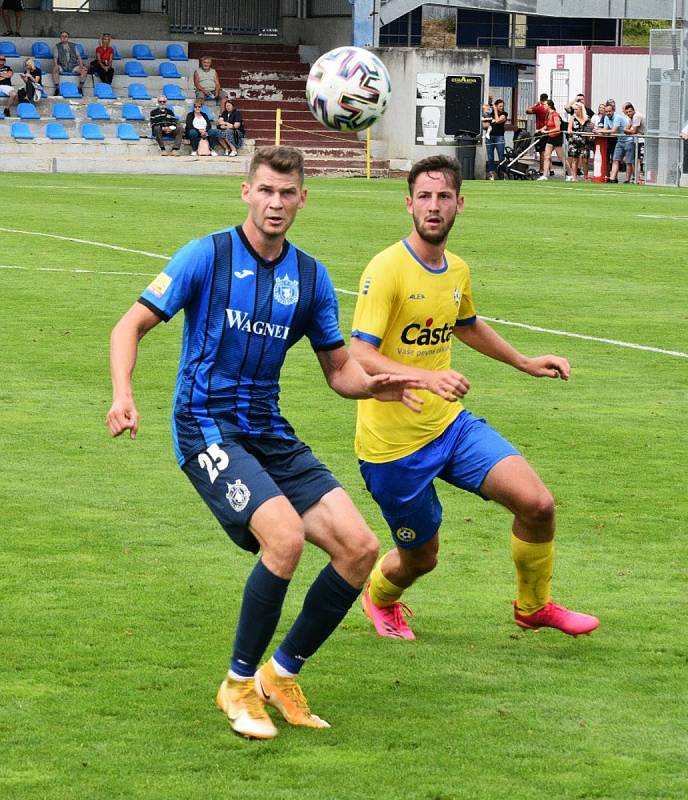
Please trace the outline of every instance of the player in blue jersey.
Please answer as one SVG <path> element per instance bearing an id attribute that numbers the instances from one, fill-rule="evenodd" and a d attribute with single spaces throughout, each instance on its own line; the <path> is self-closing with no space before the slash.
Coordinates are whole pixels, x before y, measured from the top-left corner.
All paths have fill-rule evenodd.
<path id="1" fill-rule="evenodd" d="M 183 308 L 185 315 L 182 349 L 174 399 L 173 430 L 176 455 L 181 467 L 236 545 L 261 555 L 245 586 L 229 671 L 215 698 L 236 732 L 250 738 L 270 739 L 278 733 L 264 705 L 275 706 L 289 723 L 317 728 L 330 726 L 312 712 L 295 678 L 307 658 L 313 655 L 339 624 L 360 592 L 378 553 L 378 542 L 338 482 L 297 437 L 278 407 L 280 371 L 289 347 L 307 335 L 330 387 L 345 398 L 399 401 L 416 410 L 420 404 L 411 390 L 423 382 L 388 374 L 369 377 L 346 350 L 339 329 L 337 299 L 324 265 L 286 241 L 286 233 L 306 200 L 301 153 L 291 147 L 268 147 L 257 150 L 241 192 L 249 212 L 243 225 L 217 232 L 183 246 L 114 328 L 111 341 L 113 402 L 106 421 L 114 437 L 128 430 L 134 439 L 140 422 L 131 389 L 139 339 Z M 259 670 L 259 664 L 276 628 L 289 582 L 298 564 L 305 540 L 323 549 L 332 558 L 308 590 L 300 614 L 273 655 Z"/>

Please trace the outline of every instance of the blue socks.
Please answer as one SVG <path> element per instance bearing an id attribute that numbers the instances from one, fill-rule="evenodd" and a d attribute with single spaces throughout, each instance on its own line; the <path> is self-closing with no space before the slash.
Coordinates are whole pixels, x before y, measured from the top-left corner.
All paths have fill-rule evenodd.
<path id="1" fill-rule="evenodd" d="M 274 658 L 279 665 L 292 674 L 297 674 L 307 658 L 314 654 L 333 632 L 348 612 L 360 592 L 341 577 L 330 562 L 320 573 L 306 594 L 301 612 L 275 653 Z"/>
<path id="2" fill-rule="evenodd" d="M 279 620 L 289 581 L 275 575 L 259 560 L 246 582 L 230 667 L 231 671 L 238 676 L 249 678 L 253 676 L 266 648 L 272 638 Z"/>

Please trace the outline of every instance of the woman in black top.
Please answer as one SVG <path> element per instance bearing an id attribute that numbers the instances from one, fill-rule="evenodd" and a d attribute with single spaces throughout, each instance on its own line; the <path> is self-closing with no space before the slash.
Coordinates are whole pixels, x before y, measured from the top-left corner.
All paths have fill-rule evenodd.
<path id="1" fill-rule="evenodd" d="M 18 96 L 19 102 L 23 102 L 27 101 L 32 103 L 46 96 L 42 84 L 42 70 L 35 63 L 30 56 L 25 60 L 24 67 L 24 72 L 21 76 L 26 86 L 18 91 Z"/>
<path id="2" fill-rule="evenodd" d="M 492 118 L 490 122 L 490 134 L 486 141 L 486 146 L 488 177 L 491 181 L 496 178 L 497 164 L 503 160 L 505 149 L 505 124 L 507 120 L 507 115 L 504 109 L 504 103 L 502 99 L 495 100 L 492 110 Z M 497 153 L 498 160 L 496 163 L 494 157 L 495 149 Z"/>

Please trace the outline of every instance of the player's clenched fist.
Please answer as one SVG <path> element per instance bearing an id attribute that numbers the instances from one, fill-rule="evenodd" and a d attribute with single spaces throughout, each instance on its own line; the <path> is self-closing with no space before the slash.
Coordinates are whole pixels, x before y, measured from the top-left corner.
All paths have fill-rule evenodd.
<path id="1" fill-rule="evenodd" d="M 126 430 L 130 430 L 130 439 L 136 438 L 139 422 L 139 415 L 133 400 L 127 401 L 114 401 L 106 417 L 106 423 L 113 437 L 118 436 Z"/>

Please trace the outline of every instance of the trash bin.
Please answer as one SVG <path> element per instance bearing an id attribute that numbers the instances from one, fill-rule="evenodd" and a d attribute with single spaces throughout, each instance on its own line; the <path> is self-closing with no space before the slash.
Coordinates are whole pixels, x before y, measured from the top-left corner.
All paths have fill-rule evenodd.
<path id="1" fill-rule="evenodd" d="M 457 153 L 457 159 L 461 168 L 462 178 L 465 180 L 473 180 L 475 177 L 475 171 L 476 153 L 479 140 L 479 136 L 468 132 L 462 132 L 456 135 Z"/>

